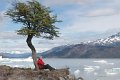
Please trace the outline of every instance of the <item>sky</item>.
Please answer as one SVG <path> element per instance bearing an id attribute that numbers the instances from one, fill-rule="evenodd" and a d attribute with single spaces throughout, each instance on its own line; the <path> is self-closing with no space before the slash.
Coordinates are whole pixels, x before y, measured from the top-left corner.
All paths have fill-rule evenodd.
<path id="1" fill-rule="evenodd" d="M 40 38 L 35 38 L 33 39 L 33 43 L 38 53 L 39 52 L 45 51 L 47 50 L 57 46 L 74 44 L 78 44 L 81 42 L 92 40 L 94 40 L 98 38 L 106 37 L 120 31 L 120 0 L 38 0 L 41 4 L 47 7 L 51 7 L 49 8 L 53 11 L 52 13 L 56 15 L 57 15 L 58 20 L 62 20 L 62 22 L 58 23 L 56 23 L 56 26 L 61 29 L 59 29 L 60 33 L 61 33 L 59 38 L 55 38 L 54 40 L 48 40 Z M 0 0 L 0 52 L 4 51 L 9 52 L 16 53 L 14 52 L 19 53 L 19 51 L 24 52 L 30 52 L 30 50 L 27 45 L 26 42 L 26 38 L 25 36 L 21 36 L 16 34 L 16 30 L 20 29 L 21 27 L 21 25 L 19 24 L 13 23 L 11 19 L 5 15 L 5 13 L 10 7 L 11 9 L 11 4 L 16 0 Z M 25 2 L 29 0 L 18 0 Z"/>

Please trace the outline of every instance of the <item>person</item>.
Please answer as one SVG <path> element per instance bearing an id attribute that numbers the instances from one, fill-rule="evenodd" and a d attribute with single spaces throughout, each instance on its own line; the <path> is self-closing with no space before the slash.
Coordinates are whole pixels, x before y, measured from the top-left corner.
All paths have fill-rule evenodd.
<path id="1" fill-rule="evenodd" d="M 48 64 L 45 64 L 43 60 L 42 61 L 42 57 L 38 57 L 37 64 L 40 70 L 41 69 L 49 69 L 51 72 L 51 70 L 55 70 L 56 69 L 52 67 Z"/>

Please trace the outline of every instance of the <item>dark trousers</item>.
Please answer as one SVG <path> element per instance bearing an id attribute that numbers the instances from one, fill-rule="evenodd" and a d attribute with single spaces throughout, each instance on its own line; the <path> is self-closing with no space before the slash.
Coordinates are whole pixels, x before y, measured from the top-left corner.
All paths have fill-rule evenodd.
<path id="1" fill-rule="evenodd" d="M 47 65 L 44 65 L 43 69 L 49 69 L 51 72 L 51 70 L 55 70 L 55 68 L 51 67 L 49 64 L 45 64 Z"/>

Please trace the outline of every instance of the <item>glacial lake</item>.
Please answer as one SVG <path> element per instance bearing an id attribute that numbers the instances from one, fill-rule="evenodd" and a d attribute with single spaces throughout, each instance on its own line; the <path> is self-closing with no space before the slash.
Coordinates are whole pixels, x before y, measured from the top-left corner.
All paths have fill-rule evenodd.
<path id="1" fill-rule="evenodd" d="M 44 63 L 49 64 L 57 69 L 64 68 L 69 68 L 69 69 L 71 73 L 72 74 L 73 74 L 77 77 L 83 77 L 84 79 L 85 80 L 120 80 L 120 59 L 68 59 L 62 58 L 64 59 L 60 58 L 48 58 L 43 60 L 46 62 Z M 4 58 L 0 57 L 0 65 L 8 65 L 14 67 L 21 67 L 34 68 L 33 63 L 31 57 L 27 58 L 20 59 L 20 58 L 17 59 L 13 58 L 15 59 Z"/>

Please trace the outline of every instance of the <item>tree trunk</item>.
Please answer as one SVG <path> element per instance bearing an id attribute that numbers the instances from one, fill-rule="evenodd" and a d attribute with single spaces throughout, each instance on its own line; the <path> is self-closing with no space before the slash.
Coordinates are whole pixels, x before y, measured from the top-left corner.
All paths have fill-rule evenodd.
<path id="1" fill-rule="evenodd" d="M 32 41 L 33 35 L 28 35 L 27 40 L 26 39 L 27 44 L 31 50 L 32 52 L 32 57 L 35 68 L 35 70 L 39 70 L 37 63 L 37 57 L 36 50 L 32 44 Z"/>

